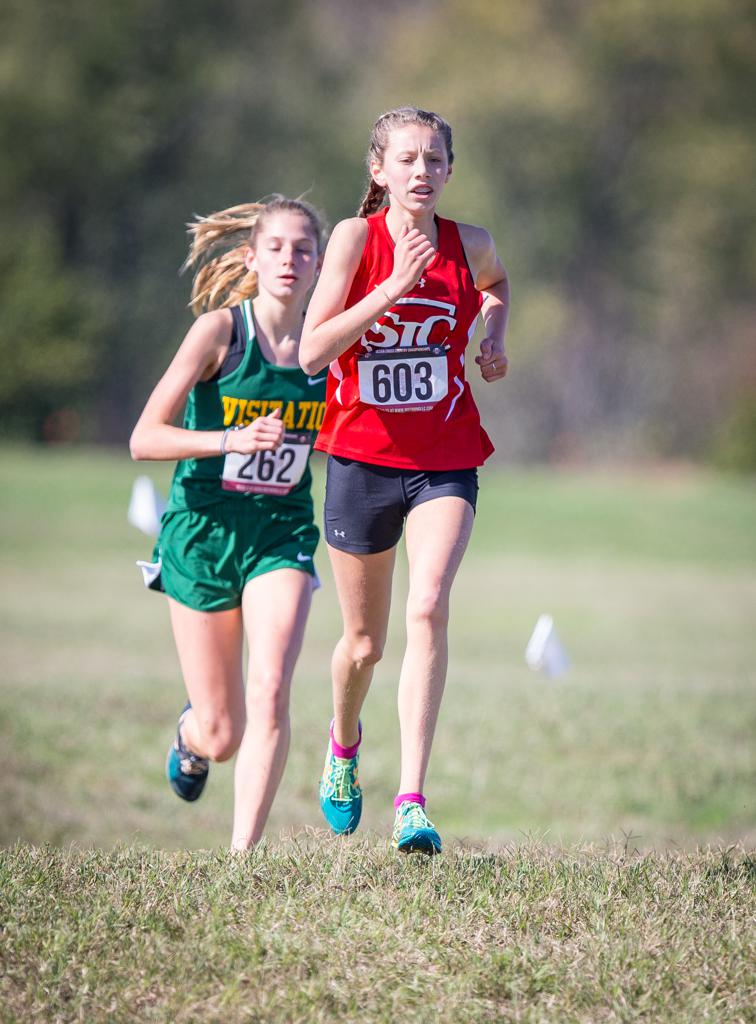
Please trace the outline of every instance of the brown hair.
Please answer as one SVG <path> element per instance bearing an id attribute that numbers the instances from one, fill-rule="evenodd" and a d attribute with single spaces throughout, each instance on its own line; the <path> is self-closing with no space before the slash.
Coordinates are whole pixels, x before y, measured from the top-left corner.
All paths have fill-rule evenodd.
<path id="1" fill-rule="evenodd" d="M 324 246 L 324 227 L 318 212 L 309 204 L 299 199 L 293 200 L 280 195 L 275 195 L 261 202 L 242 204 L 203 217 L 199 216 L 186 226 L 191 240 L 188 255 L 180 271 L 194 269 L 190 305 L 196 317 L 204 311 L 237 305 L 257 292 L 257 274 L 245 267 L 246 248 L 253 248 L 262 225 L 267 217 L 278 212 L 293 212 L 302 214 L 308 219 L 320 254 Z"/>
<path id="2" fill-rule="evenodd" d="M 357 213 L 358 217 L 366 217 L 375 212 L 381 207 L 386 196 L 386 188 L 377 184 L 372 177 L 371 164 L 375 162 L 381 163 L 393 129 L 407 125 L 423 125 L 442 134 L 445 143 L 449 165 L 453 163 L 452 131 L 450 125 L 436 113 L 410 106 L 392 109 L 380 115 L 373 126 L 366 160 L 369 178 L 368 187 Z"/>

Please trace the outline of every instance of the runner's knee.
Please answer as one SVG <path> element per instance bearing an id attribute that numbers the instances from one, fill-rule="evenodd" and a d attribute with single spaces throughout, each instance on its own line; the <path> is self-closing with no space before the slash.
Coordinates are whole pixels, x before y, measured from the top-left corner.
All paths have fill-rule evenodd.
<path id="1" fill-rule="evenodd" d="M 416 590 L 409 595 L 407 605 L 407 622 L 409 628 L 414 625 L 433 629 L 446 628 L 449 618 L 449 602 L 448 595 L 439 587 L 430 587 Z"/>
<path id="2" fill-rule="evenodd" d="M 213 761 L 222 762 L 230 759 L 238 749 L 243 735 L 244 723 L 238 723 L 226 715 L 220 715 L 202 723 L 201 730 L 203 748 L 207 756 Z"/>
<path id="3" fill-rule="evenodd" d="M 249 717 L 254 716 L 257 721 L 265 723 L 272 728 L 279 728 L 285 724 L 289 716 L 289 689 L 279 672 L 267 672 L 248 681 L 247 704 L 249 711 Z"/>
<path id="4" fill-rule="evenodd" d="M 383 656 L 383 643 L 369 635 L 360 635 L 350 638 L 345 637 L 343 643 L 348 658 L 357 669 L 362 669 L 377 664 Z"/>

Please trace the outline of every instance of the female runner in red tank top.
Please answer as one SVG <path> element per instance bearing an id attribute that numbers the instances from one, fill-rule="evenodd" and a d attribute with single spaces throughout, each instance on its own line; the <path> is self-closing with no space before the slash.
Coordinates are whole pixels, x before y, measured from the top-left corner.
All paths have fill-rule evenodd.
<path id="1" fill-rule="evenodd" d="M 324 526 L 345 628 L 332 659 L 334 714 L 320 791 L 320 805 L 333 832 L 352 833 L 359 823 L 363 799 L 356 771 L 362 734 L 360 712 L 386 638 L 396 546 L 405 525 L 409 572 L 407 643 L 397 692 L 401 735 L 401 777 L 395 805 L 393 844 L 401 851 L 441 852 L 441 839 L 425 811 L 424 782 L 447 671 L 447 626 L 450 589 L 471 534 L 477 491 L 477 468 L 493 452 L 465 378 L 465 352 L 481 310 L 486 332 L 476 361 L 485 382 L 501 380 L 508 372 L 504 341 L 509 301 L 508 279 L 487 230 L 439 218 L 435 211 L 453 164 L 451 129 L 439 115 L 408 106 L 383 114 L 374 125 L 368 156 L 370 184 L 357 217 L 338 223 L 327 249 L 322 273 L 308 310 L 300 346 L 300 364 L 311 376 L 328 368 L 326 414 L 316 447 L 329 453 Z"/>

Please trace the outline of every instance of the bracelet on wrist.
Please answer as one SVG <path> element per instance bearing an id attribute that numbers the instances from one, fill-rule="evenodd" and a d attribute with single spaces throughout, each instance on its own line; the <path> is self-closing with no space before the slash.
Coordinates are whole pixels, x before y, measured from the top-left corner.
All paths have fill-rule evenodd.
<path id="1" fill-rule="evenodd" d="M 225 456 L 228 452 L 226 446 L 229 433 L 233 432 L 239 429 L 239 426 L 233 426 L 225 429 L 222 435 L 220 445 L 220 454 Z"/>
<path id="2" fill-rule="evenodd" d="M 391 306 L 395 305 L 395 300 L 392 300 L 383 284 L 379 285 L 380 289 L 383 293 Z"/>

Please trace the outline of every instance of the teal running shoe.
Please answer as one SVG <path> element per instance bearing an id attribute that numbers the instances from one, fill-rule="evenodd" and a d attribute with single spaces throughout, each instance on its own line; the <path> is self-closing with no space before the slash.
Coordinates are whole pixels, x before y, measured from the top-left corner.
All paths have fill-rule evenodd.
<path id="1" fill-rule="evenodd" d="M 205 787 L 209 772 L 209 761 L 191 752 L 184 746 L 181 734 L 181 726 L 186 713 L 192 706 L 188 702 L 183 709 L 179 718 L 175 740 L 169 750 L 166 763 L 166 775 L 173 790 L 183 800 L 191 802 L 197 800 Z"/>
<path id="2" fill-rule="evenodd" d="M 440 836 L 433 824 L 428 818 L 423 807 L 419 803 L 404 801 L 397 807 L 392 838 L 392 845 L 399 851 L 404 853 L 421 852 L 431 856 L 442 853 L 442 844 Z"/>
<path id="3" fill-rule="evenodd" d="M 331 744 L 329 740 L 324 769 L 319 788 L 320 805 L 329 827 L 335 834 L 344 835 L 353 833 L 358 827 L 362 811 L 362 793 L 358 778 L 359 752 L 353 758 L 339 758 L 332 753 Z"/>

